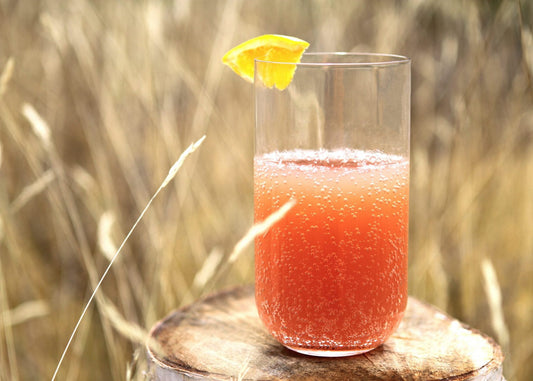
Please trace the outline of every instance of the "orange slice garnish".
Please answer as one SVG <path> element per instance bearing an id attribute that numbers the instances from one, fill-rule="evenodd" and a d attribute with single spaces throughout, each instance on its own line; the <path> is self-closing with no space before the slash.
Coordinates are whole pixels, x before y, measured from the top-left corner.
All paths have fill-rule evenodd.
<path id="1" fill-rule="evenodd" d="M 251 39 L 235 47 L 226 53 L 222 58 L 222 62 L 227 65 L 240 76 L 250 82 L 254 82 L 254 69 L 255 59 L 275 62 L 292 63 L 298 63 L 310 43 L 298 38 L 273 34 L 267 34 Z M 258 73 L 258 77 L 264 85 L 270 88 L 275 87 L 281 90 L 285 89 L 291 82 L 297 65 L 277 64 L 262 65 L 262 70 Z"/>

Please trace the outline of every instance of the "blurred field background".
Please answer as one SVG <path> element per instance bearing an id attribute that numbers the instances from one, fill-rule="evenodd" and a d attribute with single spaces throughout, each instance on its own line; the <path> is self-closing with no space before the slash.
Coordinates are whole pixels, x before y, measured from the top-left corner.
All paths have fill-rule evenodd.
<path id="1" fill-rule="evenodd" d="M 398 53 L 412 57 L 412 122 L 410 266 L 410 294 L 435 304 L 465 322 L 493 336 L 506 350 L 505 374 L 508 380 L 533 380 L 533 5 L 531 1 L 472 1 L 408 0 L 404 1 L 164 0 L 106 1 L 0 0 L 0 380 L 49 380 L 91 290 L 117 248 L 173 164 L 188 145 L 206 135 L 205 143 L 188 158 L 176 177 L 158 196 L 125 246 L 78 331 L 57 378 L 67 380 L 144 379 L 146 367 L 141 337 L 154 323 L 175 308 L 212 291 L 231 285 L 253 282 L 253 247 L 248 247 L 233 264 L 227 265 L 228 255 L 252 224 L 253 88 L 220 63 L 223 53 L 242 41 L 266 32 L 293 35 L 311 42 L 310 51 L 353 51 Z"/>

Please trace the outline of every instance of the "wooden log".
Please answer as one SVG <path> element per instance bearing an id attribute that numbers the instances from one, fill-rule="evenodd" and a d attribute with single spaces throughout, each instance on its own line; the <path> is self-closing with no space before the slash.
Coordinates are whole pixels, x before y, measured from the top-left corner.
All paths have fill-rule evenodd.
<path id="1" fill-rule="evenodd" d="M 405 315 L 399 328 L 387 342 L 373 351 L 361 355 L 341 358 L 324 358 L 305 356 L 286 349 L 270 336 L 259 319 L 255 305 L 253 287 L 241 287 L 216 294 L 182 309 L 176 310 L 154 326 L 150 335 L 160 349 L 148 348 L 148 355 L 152 364 L 151 375 L 157 381 L 198 380 L 442 380 L 501 381 L 503 356 L 500 348 L 490 337 L 448 316 L 432 306 L 410 297 Z"/>

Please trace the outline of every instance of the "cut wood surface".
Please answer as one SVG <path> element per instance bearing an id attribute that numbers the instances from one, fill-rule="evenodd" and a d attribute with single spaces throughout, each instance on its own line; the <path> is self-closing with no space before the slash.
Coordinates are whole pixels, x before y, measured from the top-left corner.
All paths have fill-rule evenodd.
<path id="1" fill-rule="evenodd" d="M 172 313 L 153 327 L 149 339 L 157 344 L 148 348 L 148 355 L 152 363 L 152 378 L 159 381 L 190 380 L 453 380 L 496 381 L 503 380 L 502 371 L 503 354 L 500 348 L 490 337 L 452 318 L 430 305 L 410 297 L 405 315 L 399 328 L 387 342 L 373 351 L 361 355 L 341 358 L 323 358 L 300 355 L 285 348 L 269 335 L 259 319 L 255 305 L 253 287 L 241 287 L 216 294 Z"/>

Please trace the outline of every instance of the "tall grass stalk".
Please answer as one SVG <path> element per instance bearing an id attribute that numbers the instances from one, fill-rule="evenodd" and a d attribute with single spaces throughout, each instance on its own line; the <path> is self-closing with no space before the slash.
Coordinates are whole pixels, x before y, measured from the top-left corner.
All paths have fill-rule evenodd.
<path id="1" fill-rule="evenodd" d="M 116 251 L 116 252 L 110 260 L 108 265 L 100 278 L 88 300 L 76 324 L 62 353 L 51 380 L 55 380 L 65 356 L 77 331 L 95 296 L 106 276 L 129 238 L 157 196 L 168 184 L 175 176 L 183 164 L 188 155 L 189 155 L 197 149 L 205 139 L 205 134 L 201 139 L 190 145 L 180 156 L 177 161 L 173 164 L 164 180 L 148 202 Z M 113 313 L 112 316 L 116 318 L 116 314 Z M 107 308 L 108 312 L 110 309 L 109 304 Z"/>

